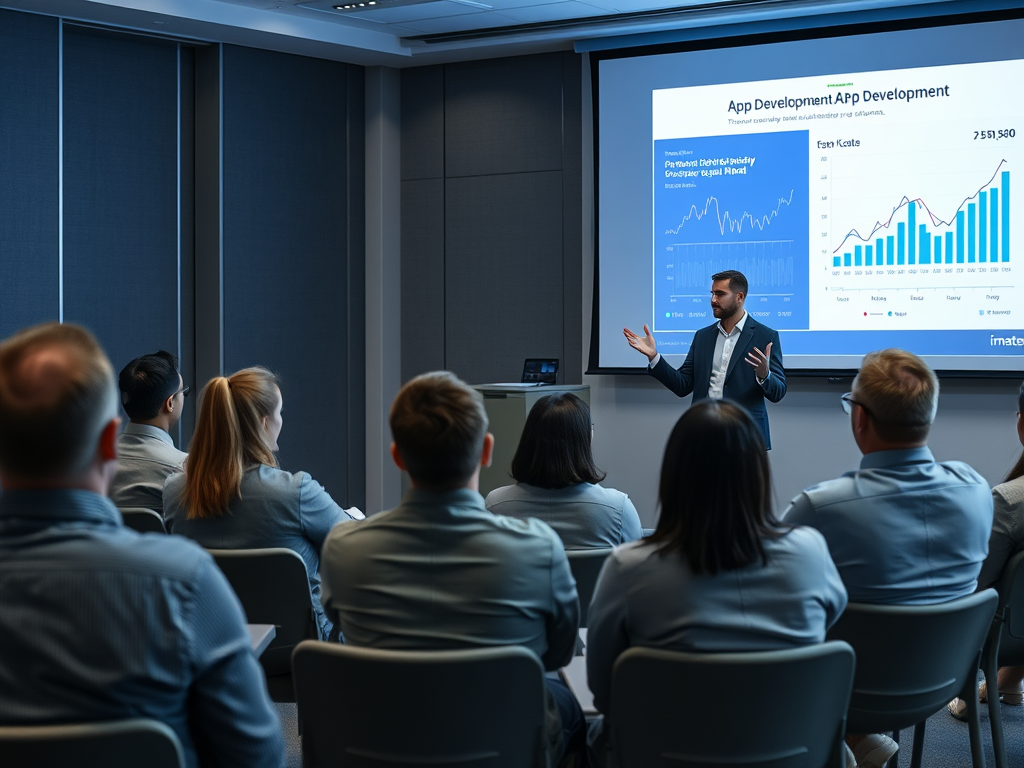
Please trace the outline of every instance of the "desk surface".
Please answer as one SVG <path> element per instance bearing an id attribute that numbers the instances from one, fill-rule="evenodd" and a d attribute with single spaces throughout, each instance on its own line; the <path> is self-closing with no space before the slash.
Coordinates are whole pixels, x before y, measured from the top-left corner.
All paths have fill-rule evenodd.
<path id="1" fill-rule="evenodd" d="M 276 635 L 276 629 L 274 625 L 260 624 L 249 624 L 247 625 L 250 636 L 252 650 L 257 658 L 264 652 Z"/>

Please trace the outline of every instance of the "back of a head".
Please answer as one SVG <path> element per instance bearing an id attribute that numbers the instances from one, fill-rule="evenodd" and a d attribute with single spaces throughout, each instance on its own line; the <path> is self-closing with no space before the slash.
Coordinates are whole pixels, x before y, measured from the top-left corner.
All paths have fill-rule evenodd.
<path id="1" fill-rule="evenodd" d="M 488 422 L 481 395 L 450 372 L 440 371 L 423 374 L 411 380 L 400 390 L 391 407 L 389 420 L 395 445 L 411 479 L 422 487 L 439 490 L 456 489 L 467 482 L 479 466 Z"/>
<path id="2" fill-rule="evenodd" d="M 659 487 L 660 514 L 655 533 L 647 540 L 664 554 L 677 553 L 685 559 L 694 574 L 714 574 L 747 566 L 758 560 L 766 561 L 763 539 L 779 536 L 781 530 L 772 510 L 771 475 L 763 437 L 756 423 L 742 407 L 728 401 L 703 400 L 690 407 L 676 423 L 666 446 Z"/>
<path id="3" fill-rule="evenodd" d="M 876 433 L 882 440 L 896 444 L 923 443 L 927 438 L 937 410 L 940 383 L 931 368 L 915 355 L 900 349 L 887 349 L 870 353 L 865 356 L 855 382 L 858 397 L 873 419 Z"/>
<path id="4" fill-rule="evenodd" d="M 598 483 L 605 477 L 594 464 L 592 453 L 592 424 L 589 406 L 573 393 L 559 393 L 540 398 L 529 412 L 511 467 L 511 474 L 516 481 L 541 488 L 558 489 L 582 483 Z"/>
<path id="5" fill-rule="evenodd" d="M 94 337 L 84 328 L 70 324 L 47 323 L 23 330 L 0 344 L 0 467 L 4 472 L 25 480 L 49 481 L 74 478 L 86 471 L 95 457 L 100 434 L 117 412 L 117 401 L 112 368 L 104 352 Z"/>
<path id="6" fill-rule="evenodd" d="M 188 518 L 216 517 L 225 514 L 232 498 L 240 497 L 241 480 L 246 468 L 258 465 L 277 466 L 276 457 L 263 438 L 263 418 L 269 416 L 276 407 L 279 394 L 279 381 L 276 375 L 262 366 L 239 370 L 229 377 L 216 377 L 206 385 L 200 395 L 199 411 L 186 466 L 184 498 Z"/>
<path id="7" fill-rule="evenodd" d="M 124 367 L 120 373 L 118 381 L 122 406 L 130 419 L 136 422 L 147 421 L 156 418 L 164 402 L 179 389 L 179 374 L 175 357 L 168 352 L 162 350 L 152 354 L 144 355 L 133 360 Z"/>

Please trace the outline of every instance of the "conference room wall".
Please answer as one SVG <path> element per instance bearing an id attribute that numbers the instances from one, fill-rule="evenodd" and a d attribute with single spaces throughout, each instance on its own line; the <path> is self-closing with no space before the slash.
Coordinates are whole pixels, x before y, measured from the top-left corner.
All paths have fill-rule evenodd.
<path id="1" fill-rule="evenodd" d="M 50 16 L 0 10 L 0 280 L 0 333 L 5 335 L 34 322 L 62 319 L 84 323 L 96 333 L 118 370 L 131 357 L 163 347 L 181 355 L 184 379 L 198 391 L 211 371 L 197 372 L 194 352 L 198 338 L 216 351 L 212 373 L 263 363 L 282 374 L 286 403 L 281 462 L 285 468 L 307 470 L 341 502 L 364 505 L 365 390 L 363 68 L 334 62 L 216 44 L 191 47 L 133 34 L 90 29 Z M 214 131 L 197 130 L 196 81 L 214 77 Z M 214 313 L 198 314 L 194 295 L 197 271 L 219 275 Z M 214 220 L 213 250 L 195 263 L 197 205 Z M 188 398 L 179 445 L 188 446 L 196 397 Z M 195 200 L 197 173 L 213 183 L 213 196 Z"/>
<path id="2" fill-rule="evenodd" d="M 445 367 L 472 383 L 518 380 L 526 357 L 553 357 L 562 360 L 560 381 L 578 384 L 582 372 L 581 313 L 580 58 L 568 52 L 405 69 L 401 75 L 402 380 L 426 371 Z"/>

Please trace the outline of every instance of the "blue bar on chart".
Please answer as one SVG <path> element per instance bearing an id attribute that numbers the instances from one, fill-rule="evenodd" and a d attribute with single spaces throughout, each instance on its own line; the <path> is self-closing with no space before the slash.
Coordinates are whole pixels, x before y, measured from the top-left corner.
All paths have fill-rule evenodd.
<path id="1" fill-rule="evenodd" d="M 833 266 L 836 267 L 840 267 L 841 265 L 841 257 L 837 256 L 833 256 Z"/>
<path id="2" fill-rule="evenodd" d="M 987 200 L 987 194 L 984 190 L 979 193 L 978 212 L 979 238 L 978 241 L 979 249 L 978 253 L 979 257 L 979 262 L 985 263 L 987 254 L 987 210 L 986 206 Z"/>
<path id="3" fill-rule="evenodd" d="M 890 235 L 886 239 L 886 265 L 894 265 L 894 236 Z"/>
<path id="4" fill-rule="evenodd" d="M 967 208 L 967 240 L 968 244 L 967 259 L 967 263 L 975 263 L 976 257 L 975 243 L 976 243 L 975 235 L 976 223 L 975 219 L 976 215 L 976 204 L 970 203 Z"/>
<path id="5" fill-rule="evenodd" d="M 952 264 L 954 256 L 953 249 L 953 232 L 945 232 L 945 264 Z"/>
<path id="6" fill-rule="evenodd" d="M 919 263 L 923 265 L 931 263 L 930 248 L 930 235 L 926 225 L 922 224 L 919 227 Z"/>
<path id="7" fill-rule="evenodd" d="M 862 266 L 863 259 L 862 256 L 863 249 L 861 245 L 857 245 L 854 249 L 854 266 Z"/>
<path id="8" fill-rule="evenodd" d="M 908 203 L 908 227 L 907 232 L 908 236 L 908 264 L 913 266 L 916 262 L 915 257 L 916 253 L 915 246 L 916 218 L 916 203 L 912 201 Z"/>
<path id="9" fill-rule="evenodd" d="M 964 212 L 961 210 L 956 213 L 956 263 L 964 263 Z"/>
<path id="10" fill-rule="evenodd" d="M 850 253 L 844 253 L 844 267 L 848 267 L 852 266 L 852 257 Z"/>
<path id="11" fill-rule="evenodd" d="M 990 261 L 994 262 L 999 260 L 998 249 L 998 234 L 999 190 L 992 187 L 989 191 L 990 219 Z"/>
<path id="12" fill-rule="evenodd" d="M 897 253 L 897 265 L 903 265 L 905 261 L 905 236 L 906 224 L 901 222 L 897 226 L 897 242 L 898 246 Z"/>
<path id="13" fill-rule="evenodd" d="M 1002 229 L 1001 246 L 1002 244 L 1001 258 L 1002 262 L 1009 262 L 1010 242 L 1010 207 L 1009 203 L 1010 193 L 1009 183 L 1010 184 L 1009 172 L 1005 171 L 1001 175 L 1002 205 Z"/>
<path id="14" fill-rule="evenodd" d="M 873 247 L 869 245 L 864 246 L 865 252 L 865 266 L 873 266 Z"/>
<path id="15" fill-rule="evenodd" d="M 882 238 L 878 238 L 875 242 L 875 264 L 878 266 L 882 266 L 884 262 L 883 253 L 883 242 Z"/>
<path id="16" fill-rule="evenodd" d="M 934 235 L 934 246 L 933 255 L 935 264 L 939 264 L 942 263 L 942 236 L 938 235 Z"/>

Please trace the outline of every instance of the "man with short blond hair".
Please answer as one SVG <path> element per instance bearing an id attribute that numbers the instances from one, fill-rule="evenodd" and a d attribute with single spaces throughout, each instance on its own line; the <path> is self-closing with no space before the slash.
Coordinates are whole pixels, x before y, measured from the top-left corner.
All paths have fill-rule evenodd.
<path id="1" fill-rule="evenodd" d="M 576 588 L 560 538 L 543 521 L 519 519 L 490 514 L 477 490 L 480 467 L 489 465 L 493 444 L 481 396 L 449 372 L 435 372 L 416 377 L 401 389 L 391 408 L 392 458 L 408 474 L 411 485 L 400 506 L 355 525 L 344 522 L 333 528 L 324 545 L 321 560 L 323 604 L 339 625 L 348 645 L 395 650 L 439 650 L 520 645 L 534 651 L 549 672 L 567 664 L 574 654 L 579 616 Z M 568 751 L 582 750 L 584 733 L 583 715 L 572 693 L 560 680 L 547 678 L 549 751 L 553 765 Z"/>
<path id="2" fill-rule="evenodd" d="M 784 515 L 785 523 L 815 527 L 822 533 L 852 602 L 907 605 L 939 603 L 972 594 L 987 550 L 993 515 L 993 502 L 987 482 L 967 464 L 957 461 L 937 462 L 925 444 L 937 410 L 939 385 L 935 374 L 920 358 L 904 350 L 888 349 L 866 355 L 850 392 L 842 396 L 842 406 L 849 415 L 854 439 L 863 455 L 860 469 L 810 487 L 794 498 Z M 886 737 L 874 735 L 849 739 L 857 762 L 862 768 L 879 768 L 896 752 L 896 744 Z"/>
<path id="3" fill-rule="evenodd" d="M 261 669 L 254 659 L 240 604 L 210 556 L 185 538 L 138 534 L 123 527 L 119 512 L 105 496 L 116 467 L 117 397 L 110 363 L 95 339 L 81 327 L 51 323 L 24 330 L 0 344 L 0 478 L 5 492 L 0 499 L 0 726 L 109 721 L 143 716 L 170 725 L 182 742 L 187 766 L 248 766 L 279 768 L 283 763 L 283 741 L 279 721 L 267 695 Z"/>

